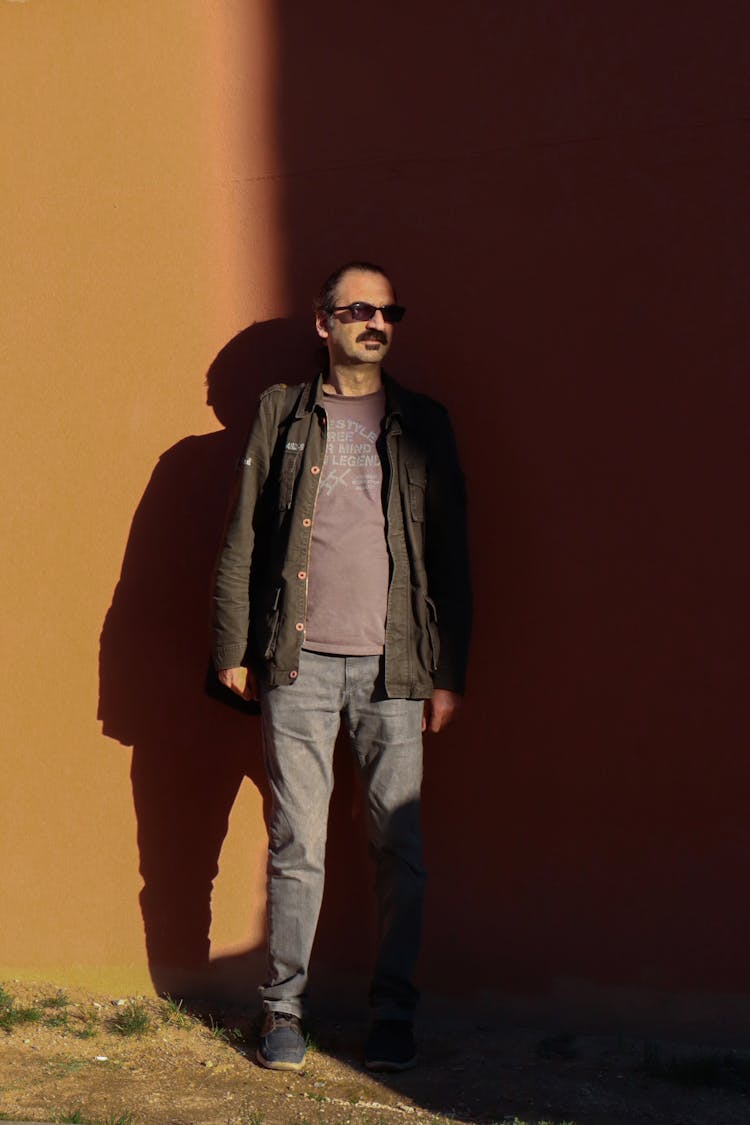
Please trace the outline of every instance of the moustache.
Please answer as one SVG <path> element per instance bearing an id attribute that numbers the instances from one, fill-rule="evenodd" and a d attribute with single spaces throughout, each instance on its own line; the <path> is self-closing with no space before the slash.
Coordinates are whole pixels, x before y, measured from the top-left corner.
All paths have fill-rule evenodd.
<path id="1" fill-rule="evenodd" d="M 379 342 L 385 345 L 387 342 L 387 338 L 386 334 L 374 329 L 370 329 L 360 334 L 357 338 L 357 342 L 366 342 L 371 340 Z"/>

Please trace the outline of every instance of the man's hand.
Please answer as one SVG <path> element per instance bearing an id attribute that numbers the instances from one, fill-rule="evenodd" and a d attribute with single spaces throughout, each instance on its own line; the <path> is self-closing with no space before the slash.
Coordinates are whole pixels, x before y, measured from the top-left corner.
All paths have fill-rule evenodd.
<path id="1" fill-rule="evenodd" d="M 458 693 L 443 689 L 435 689 L 431 699 L 425 700 L 422 724 L 422 731 L 428 731 L 434 733 L 438 733 L 458 716 L 462 701 L 462 696 Z"/>
<path id="2" fill-rule="evenodd" d="M 257 699 L 257 680 L 253 671 L 245 667 L 230 668 L 218 671 L 218 677 L 221 683 L 247 701 Z"/>

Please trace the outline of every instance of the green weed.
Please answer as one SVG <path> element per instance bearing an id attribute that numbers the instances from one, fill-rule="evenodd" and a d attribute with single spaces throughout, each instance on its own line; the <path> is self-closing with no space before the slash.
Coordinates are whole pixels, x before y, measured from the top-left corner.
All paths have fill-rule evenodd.
<path id="1" fill-rule="evenodd" d="M 0 987 L 0 1028 L 7 1033 L 11 1032 L 15 1027 L 26 1024 L 38 1022 L 42 1014 L 38 1007 L 17 1007 L 14 999 L 4 988 Z"/>
<path id="2" fill-rule="evenodd" d="M 136 1125 L 136 1119 L 134 1114 L 128 1111 L 118 1114 L 112 1114 L 102 1120 L 86 1117 L 82 1106 L 78 1106 L 58 1115 L 53 1119 L 60 1125 Z"/>
<path id="3" fill-rule="evenodd" d="M 56 1119 L 61 1125 L 88 1125 L 83 1116 L 83 1111 L 81 1105 L 73 1109 L 71 1109 L 59 1115 Z"/>
<path id="4" fill-rule="evenodd" d="M 113 1031 L 124 1036 L 140 1036 L 152 1030 L 152 1020 L 146 1007 L 142 1002 L 130 1000 L 112 1020 L 110 1025 Z"/>
<path id="5" fill-rule="evenodd" d="M 93 1038 L 97 1033 L 99 1029 L 99 1020 L 96 1010 L 85 1008 L 77 1015 L 78 1026 L 72 1031 L 76 1038 L 87 1040 Z"/>
<path id="6" fill-rule="evenodd" d="M 46 1073 L 55 1077 L 63 1077 L 77 1072 L 87 1065 L 86 1061 L 80 1059 L 58 1060 L 52 1060 L 46 1061 L 45 1068 Z"/>
<path id="7" fill-rule="evenodd" d="M 245 1099 L 238 1108 L 238 1119 L 239 1125 L 262 1125 L 263 1119 L 261 1111 L 253 1106 L 251 1100 Z"/>
<path id="8" fill-rule="evenodd" d="M 53 996 L 43 998 L 40 1002 L 41 1008 L 56 1010 L 63 1009 L 70 1005 L 70 1001 L 65 992 L 61 989 Z"/>
<path id="9" fill-rule="evenodd" d="M 68 1012 L 60 1011 L 50 1016 L 46 1016 L 43 1020 L 44 1025 L 49 1028 L 68 1029 L 70 1020 Z"/>
<path id="10" fill-rule="evenodd" d="M 185 1028 L 190 1026 L 193 1021 L 191 1017 L 183 1010 L 183 1000 L 174 1000 L 171 996 L 167 995 L 164 1001 L 165 1010 L 163 1016 L 164 1022 L 179 1028 Z"/>
<path id="11" fill-rule="evenodd" d="M 213 1018 L 209 1016 L 209 1034 L 216 1040 L 229 1044 L 232 1042 L 242 1041 L 244 1037 L 240 1029 L 235 1027 L 231 1028 L 227 1028 L 215 1022 Z"/>

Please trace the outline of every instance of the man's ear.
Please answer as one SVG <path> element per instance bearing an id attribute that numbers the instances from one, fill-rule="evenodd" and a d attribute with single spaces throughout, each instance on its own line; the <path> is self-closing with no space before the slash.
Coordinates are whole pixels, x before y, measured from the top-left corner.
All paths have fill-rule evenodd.
<path id="1" fill-rule="evenodd" d="M 327 339 L 329 334 L 328 325 L 329 314 L 322 310 L 321 310 L 316 313 L 315 323 L 317 333 L 321 339 Z"/>

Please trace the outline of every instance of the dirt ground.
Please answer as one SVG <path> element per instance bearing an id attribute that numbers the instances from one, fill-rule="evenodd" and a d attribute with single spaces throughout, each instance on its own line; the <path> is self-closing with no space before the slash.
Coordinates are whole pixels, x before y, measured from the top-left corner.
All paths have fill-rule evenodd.
<path id="1" fill-rule="evenodd" d="M 577 1036 L 529 1028 L 501 1029 L 474 1024 L 420 1027 L 420 1067 L 400 1076 L 371 1076 L 358 1061 L 366 1027 L 322 1021 L 314 1027 L 305 1070 L 299 1074 L 270 1073 L 255 1064 L 255 1018 L 237 1010 L 195 1016 L 164 1000 L 95 995 L 80 989 L 59 990 L 52 984 L 25 984 L 9 981 L 0 992 L 0 1119 L 109 1125 L 269 1125 L 336 1123 L 396 1125 L 400 1122 L 452 1122 L 599 1125 L 746 1125 L 750 1120 L 750 1058 L 735 1052 L 608 1036 Z"/>

